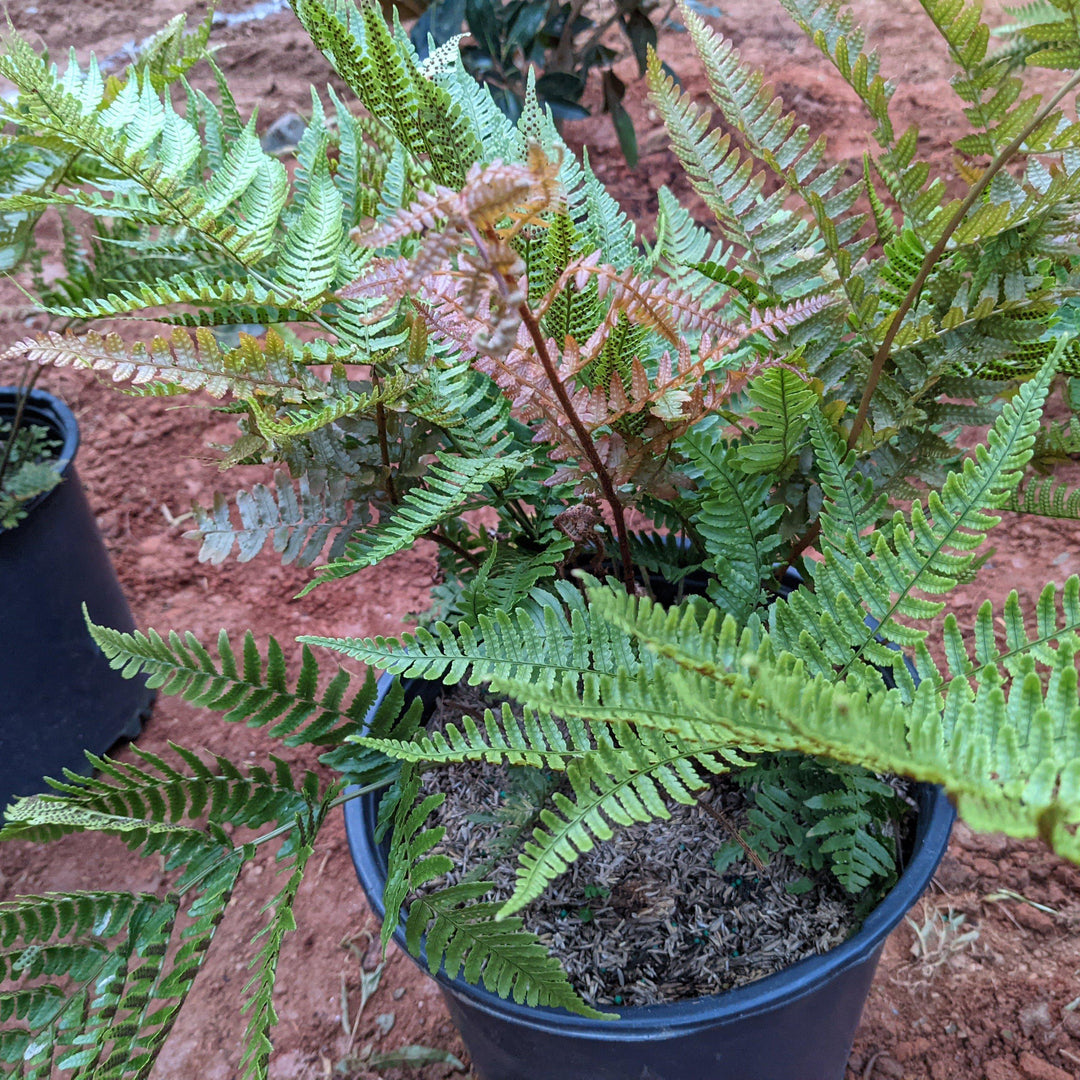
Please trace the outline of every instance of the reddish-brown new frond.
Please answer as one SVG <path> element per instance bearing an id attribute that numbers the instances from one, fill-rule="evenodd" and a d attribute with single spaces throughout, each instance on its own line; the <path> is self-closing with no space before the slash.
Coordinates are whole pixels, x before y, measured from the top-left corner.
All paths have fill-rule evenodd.
<path id="1" fill-rule="evenodd" d="M 526 225 L 543 224 L 542 213 L 556 209 L 564 199 L 558 181 L 559 163 L 548 158 L 540 146 L 534 143 L 529 146 L 527 164 L 507 164 L 497 159 L 487 166 L 474 165 L 469 171 L 462 189 L 458 212 L 483 230 L 495 228 L 507 219 L 511 219 L 510 232 L 514 234 Z"/>
<path id="2" fill-rule="evenodd" d="M 368 264 L 365 275 L 342 288 L 338 295 L 343 299 L 379 299 L 389 302 L 395 302 L 409 293 L 408 282 L 412 275 L 409 261 L 401 257 L 395 258 L 375 258 Z"/>
<path id="3" fill-rule="evenodd" d="M 459 193 L 439 185 L 434 192 L 421 191 L 410 205 L 397 211 L 385 222 L 367 229 L 356 227 L 350 234 L 351 239 L 361 246 L 373 249 L 384 248 L 397 241 L 418 232 L 434 229 L 436 225 L 447 220 L 453 212 L 459 200 Z"/>
<path id="4" fill-rule="evenodd" d="M 789 333 L 792 328 L 825 308 L 834 302 L 834 298 L 826 295 L 818 295 L 799 299 L 786 306 L 770 308 L 763 311 L 755 308 L 750 311 L 749 323 L 743 336 L 759 331 L 771 342 L 776 340 L 777 332 L 784 334 Z"/>
<path id="5" fill-rule="evenodd" d="M 421 191 L 410 205 L 395 212 L 387 221 L 369 228 L 355 228 L 350 235 L 355 242 L 367 248 L 380 249 L 416 233 L 430 233 L 445 224 L 447 233 L 475 236 L 497 228 L 509 220 L 508 231 L 510 236 L 526 225 L 543 224 L 542 213 L 558 208 L 564 198 L 558 181 L 559 163 L 550 159 L 538 145 L 530 144 L 527 164 L 502 162 L 499 158 L 488 164 L 475 163 L 469 170 L 460 192 L 440 186 L 431 192 Z"/>

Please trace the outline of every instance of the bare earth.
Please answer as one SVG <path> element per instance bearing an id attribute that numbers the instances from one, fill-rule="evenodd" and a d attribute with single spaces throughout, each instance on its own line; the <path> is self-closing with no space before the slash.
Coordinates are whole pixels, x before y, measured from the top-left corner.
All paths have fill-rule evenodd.
<path id="1" fill-rule="evenodd" d="M 1080 869 L 1062 864 L 1033 845 L 958 830 L 935 883 L 910 918 L 889 940 L 851 1057 L 849 1080 L 1069 1080 L 1080 1075 Z M 378 569 L 293 600 L 308 576 L 264 555 L 245 565 L 202 566 L 179 521 L 190 504 L 259 477 L 220 475 L 208 461 L 208 444 L 224 441 L 232 424 L 200 402 L 189 405 L 124 398 L 82 376 L 49 371 L 43 384 L 67 398 L 82 424 L 81 474 L 140 626 L 193 631 L 206 640 L 222 626 L 288 642 L 299 634 L 364 635 L 396 633 L 408 612 L 422 609 L 435 564 L 426 544 Z M 395 950 L 386 958 L 377 987 L 357 1021 L 362 977 L 378 970 L 377 927 L 354 880 L 341 819 L 330 823 L 299 898 L 297 932 L 287 941 L 281 962 L 273 1076 L 286 1080 L 376 1076 L 359 1058 L 419 1043 L 466 1056 L 432 982 Z M 242 1019 L 236 1011 L 237 990 L 247 980 L 245 944 L 261 924 L 260 909 L 273 887 L 273 865 L 267 858 L 249 871 L 154 1076 L 222 1080 L 235 1076 Z M 859 162 L 869 133 L 854 98 L 771 0 L 729 0 L 713 24 L 733 38 L 747 58 L 768 65 L 768 78 L 809 123 L 828 134 L 833 154 Z M 337 83 L 288 10 L 221 30 L 219 56 L 244 110 L 259 106 L 260 130 L 284 113 L 309 108 L 308 84 Z M 957 135 L 962 122 L 943 59 L 914 0 L 863 0 L 854 5 L 876 40 L 889 43 L 886 71 L 904 80 L 895 100 L 899 115 L 935 132 L 920 150 L 949 163 L 946 135 Z M 203 0 L 13 0 L 7 8 L 17 28 L 46 42 L 60 59 L 73 42 L 80 60 L 117 54 L 182 10 L 204 15 Z M 136 860 L 103 838 L 38 848 L 12 844 L 0 848 L 0 896 L 75 888 L 155 889 L 164 881 L 157 862 Z M 570 141 L 589 148 L 594 165 L 628 209 L 647 229 L 660 183 L 687 192 L 638 84 L 629 91 L 644 153 L 637 170 L 627 169 L 606 119 L 571 124 Z M 1080 571 L 1076 529 L 1009 518 L 997 536 L 995 604 L 1015 585 L 1029 606 L 1041 584 Z M 170 739 L 227 754 L 235 760 L 261 757 L 268 748 L 263 733 L 223 725 L 170 698 L 159 703 L 140 745 L 160 753 Z M 661 51 L 692 93 L 705 94 L 686 36 L 670 28 L 661 35 Z M 25 333 L 13 288 L 0 283 L 0 347 Z M 390 1069 L 377 1075 L 430 1078 L 446 1074 L 446 1064 Z M 969 623 L 984 595 L 971 595 L 957 615 Z M 222 0 L 222 7 L 242 11 L 240 0 Z M 343 1030 L 343 1004 L 356 1030 Z"/>

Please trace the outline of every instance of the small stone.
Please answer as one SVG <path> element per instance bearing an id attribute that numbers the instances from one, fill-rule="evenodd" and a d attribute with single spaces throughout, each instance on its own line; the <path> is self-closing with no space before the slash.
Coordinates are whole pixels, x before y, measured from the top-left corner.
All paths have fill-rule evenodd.
<path id="1" fill-rule="evenodd" d="M 996 1058 L 986 1063 L 984 1076 L 985 1080 L 1021 1080 L 1021 1075 L 1013 1064 L 1006 1058 Z"/>
<path id="2" fill-rule="evenodd" d="M 905 1072 L 903 1066 L 890 1057 L 882 1055 L 875 1060 L 872 1072 L 868 1075 L 875 1080 L 904 1080 Z"/>
<path id="3" fill-rule="evenodd" d="M 1075 1080 L 1073 1075 L 1025 1050 L 1020 1056 L 1019 1064 L 1022 1075 L 1030 1080 Z"/>
<path id="4" fill-rule="evenodd" d="M 1045 902 L 1052 906 L 1058 906 L 1066 904 L 1069 900 L 1069 896 L 1063 888 L 1055 882 L 1052 881 L 1046 884 L 1045 897 Z"/>
<path id="5" fill-rule="evenodd" d="M 1049 914 L 1027 904 L 1020 904 L 1014 912 L 1014 916 L 1020 925 L 1034 932 L 1042 934 L 1051 933 L 1055 928 L 1054 920 Z"/>
<path id="6" fill-rule="evenodd" d="M 935 874 L 935 879 L 945 891 L 952 893 L 965 891 L 971 888 L 976 880 L 976 874 L 971 867 L 950 854 L 946 854 L 942 860 Z"/>
<path id="7" fill-rule="evenodd" d="M 405 995 L 406 991 L 405 987 L 396 987 L 392 993 L 393 1000 L 399 1000 Z"/>
<path id="8" fill-rule="evenodd" d="M 923 1037 L 912 1040 L 906 1040 L 898 1043 L 894 1051 L 894 1056 L 899 1062 L 904 1063 L 923 1057 L 934 1048 L 930 1039 Z"/>
<path id="9" fill-rule="evenodd" d="M 979 877 L 989 879 L 996 879 L 1000 873 L 1000 868 L 998 864 L 989 858 L 979 857 L 972 860 L 972 866 Z"/>
<path id="10" fill-rule="evenodd" d="M 963 849 L 991 857 L 1000 857 L 1008 851 L 1008 839 L 1001 833 L 987 834 L 978 834 L 962 823 L 957 823 L 953 831 L 953 838 Z"/>
<path id="11" fill-rule="evenodd" d="M 1080 1013 L 1076 1010 L 1063 1010 L 1062 1015 L 1062 1025 L 1065 1031 L 1075 1039 L 1080 1040 Z"/>
<path id="12" fill-rule="evenodd" d="M 1046 881 L 1050 876 L 1054 868 L 1053 864 L 1043 860 L 1034 860 L 1029 863 L 1029 872 L 1032 879 L 1041 882 Z"/>
<path id="13" fill-rule="evenodd" d="M 1030 873 L 1026 868 L 1020 867 L 1009 869 L 1006 875 L 1010 883 L 1012 889 L 1023 894 L 1030 887 Z"/>
<path id="14" fill-rule="evenodd" d="M 262 150 L 269 154 L 280 153 L 297 147 L 306 129 L 307 124 L 297 113 L 287 112 L 278 117 L 261 137 L 260 142 Z"/>
<path id="15" fill-rule="evenodd" d="M 1019 1021 L 1022 1032 L 1026 1037 L 1030 1037 L 1034 1032 L 1040 1029 L 1046 1030 L 1052 1026 L 1049 1005 L 1045 1000 L 1027 1006 L 1021 1009 L 1019 1015 Z"/>
<path id="16" fill-rule="evenodd" d="M 1077 890 L 1080 886 L 1080 869 L 1068 864 L 1062 863 L 1054 868 L 1052 875 L 1053 879 L 1066 889 Z"/>

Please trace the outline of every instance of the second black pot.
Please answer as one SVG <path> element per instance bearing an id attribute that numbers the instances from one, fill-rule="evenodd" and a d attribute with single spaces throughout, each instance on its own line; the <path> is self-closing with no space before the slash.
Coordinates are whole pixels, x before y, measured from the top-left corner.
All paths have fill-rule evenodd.
<path id="1" fill-rule="evenodd" d="M 472 1059 L 474 1070 L 484 1080 L 842 1080 L 864 1002 L 886 938 L 926 888 L 947 846 L 954 813 L 942 790 L 922 784 L 916 791 L 919 811 L 912 857 L 898 883 L 852 937 L 824 955 L 807 958 L 782 971 L 727 993 L 666 1005 L 621 1009 L 619 1021 L 593 1021 L 559 1010 L 519 1005 L 456 978 L 437 975 L 438 984 Z M 344 804 L 347 832 L 355 869 L 373 910 L 381 917 L 387 869 L 387 847 L 374 844 L 378 794 L 369 794 Z M 429 706 L 442 688 L 436 683 L 411 682 L 407 695 L 421 694 Z M 385 674 L 380 682 L 380 701 L 393 680 Z M 394 937 L 404 950 L 404 931 L 399 924 Z"/>
<path id="2" fill-rule="evenodd" d="M 127 680 L 109 664 L 88 633 L 81 608 L 86 603 L 92 621 L 127 632 L 135 625 L 73 464 L 79 440 L 75 417 L 64 403 L 43 391 L 33 390 L 22 420 L 50 428 L 63 445 L 59 457 L 66 463 L 59 486 L 29 503 L 27 517 L 14 529 L 0 529 L 0 617 L 3 633 L 0 655 L 0 809 L 13 797 L 43 791 L 45 776 L 61 777 L 64 767 L 84 774 L 90 770 L 84 751 L 102 754 L 120 739 L 137 737 L 153 697 L 142 678 Z M 0 416 L 14 414 L 14 392 L 0 387 Z"/>

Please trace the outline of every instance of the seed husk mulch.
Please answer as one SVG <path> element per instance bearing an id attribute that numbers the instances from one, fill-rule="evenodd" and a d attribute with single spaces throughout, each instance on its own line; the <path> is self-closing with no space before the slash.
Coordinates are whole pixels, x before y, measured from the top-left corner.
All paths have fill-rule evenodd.
<path id="1" fill-rule="evenodd" d="M 526 928 L 539 935 L 564 966 L 575 989 L 596 1006 L 640 1006 L 693 998 L 741 986 L 838 945 L 856 928 L 853 901 L 828 874 L 811 875 L 780 854 L 761 867 L 746 856 L 717 873 L 711 861 L 724 841 L 732 838 L 718 816 L 737 830 L 745 826 L 749 796 L 729 779 L 719 776 L 700 798 L 712 808 L 668 803 L 672 818 L 613 830 L 616 836 L 583 854 L 522 913 Z M 446 827 L 446 836 L 435 850 L 452 859 L 456 870 L 428 887 L 443 888 L 479 871 L 496 885 L 486 900 L 508 900 L 514 889 L 517 852 L 534 827 L 537 804 L 554 789 L 568 790 L 563 776 L 535 769 L 468 762 L 434 769 L 425 776 L 424 792 L 441 791 L 448 797 L 427 823 Z M 447 689 L 429 726 L 434 728 L 495 704 L 474 689 L 460 686 Z M 797 895 L 787 888 L 810 877 L 814 887 Z"/>

